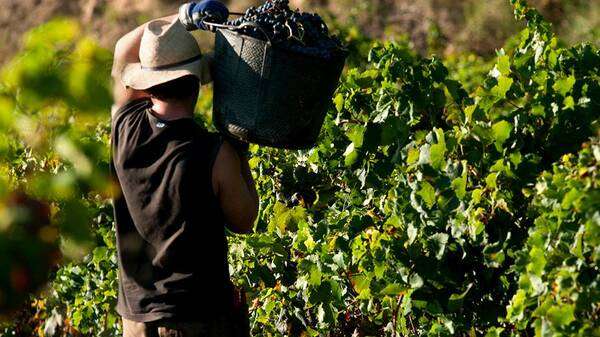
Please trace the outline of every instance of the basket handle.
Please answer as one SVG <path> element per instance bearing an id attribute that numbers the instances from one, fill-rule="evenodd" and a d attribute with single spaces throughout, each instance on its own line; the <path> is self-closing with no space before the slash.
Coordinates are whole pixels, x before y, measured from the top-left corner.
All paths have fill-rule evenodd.
<path id="1" fill-rule="evenodd" d="M 263 34 L 266 38 L 269 43 L 272 44 L 272 42 L 269 36 L 261 26 L 255 22 L 251 21 L 249 22 L 245 22 L 237 26 L 224 24 L 220 24 L 208 22 L 202 22 L 206 25 L 210 27 L 227 29 L 235 31 L 241 29 L 245 27 L 254 27 L 259 29 Z"/>

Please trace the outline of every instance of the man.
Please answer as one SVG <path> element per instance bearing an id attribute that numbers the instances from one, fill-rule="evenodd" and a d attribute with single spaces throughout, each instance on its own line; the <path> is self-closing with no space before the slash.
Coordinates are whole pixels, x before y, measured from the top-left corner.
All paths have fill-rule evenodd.
<path id="1" fill-rule="evenodd" d="M 258 210 L 258 197 L 244 152 L 232 140 L 224 140 L 221 135 L 208 132 L 193 121 L 193 113 L 201 85 L 210 81 L 209 59 L 202 56 L 196 41 L 183 24 L 174 15 L 148 22 L 122 37 L 116 44 L 113 67 L 115 106 L 112 113 L 112 172 L 119 188 L 114 200 L 119 268 L 119 296 L 117 310 L 123 318 L 124 337 L 189 336 L 239 336 L 235 329 L 234 290 L 229 278 L 225 226 L 237 233 L 251 232 Z M 212 11 L 223 16 L 223 5 L 212 0 L 186 7 L 185 17 L 198 19 L 198 14 Z M 187 12 L 193 6 L 195 13 Z"/>

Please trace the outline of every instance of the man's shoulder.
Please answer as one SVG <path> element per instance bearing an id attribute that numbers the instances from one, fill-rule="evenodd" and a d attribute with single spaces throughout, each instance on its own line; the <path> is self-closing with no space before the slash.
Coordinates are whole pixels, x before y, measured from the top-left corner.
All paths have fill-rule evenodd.
<path id="1" fill-rule="evenodd" d="M 142 127 L 141 123 L 145 118 L 141 118 L 147 109 L 151 107 L 151 102 L 146 99 L 137 99 L 128 102 L 114 111 L 111 117 L 111 142 L 116 151 L 125 154 L 135 150 L 137 144 L 138 144 L 144 140 L 142 134 L 134 132 Z"/>

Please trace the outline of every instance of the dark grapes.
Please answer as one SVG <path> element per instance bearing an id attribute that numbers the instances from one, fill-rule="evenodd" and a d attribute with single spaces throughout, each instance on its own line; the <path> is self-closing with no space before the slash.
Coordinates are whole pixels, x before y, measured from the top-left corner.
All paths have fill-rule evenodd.
<path id="1" fill-rule="evenodd" d="M 341 43 L 335 36 L 331 36 L 327 26 L 318 14 L 306 13 L 289 9 L 289 0 L 268 0 L 258 7 L 249 7 L 242 16 L 227 22 L 228 26 L 238 27 L 246 23 L 248 23 L 240 28 L 233 28 L 241 33 L 258 39 L 270 41 L 274 44 L 294 52 L 321 58 L 330 58 L 339 53 L 342 49 Z"/>

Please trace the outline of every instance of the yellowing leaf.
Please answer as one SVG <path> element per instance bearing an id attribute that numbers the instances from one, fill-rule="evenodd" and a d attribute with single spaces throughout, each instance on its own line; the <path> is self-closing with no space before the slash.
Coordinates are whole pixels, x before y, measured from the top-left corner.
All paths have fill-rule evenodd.
<path id="1" fill-rule="evenodd" d="M 288 229 L 289 230 L 295 231 L 298 227 L 299 222 L 306 220 L 306 212 L 304 208 L 300 206 L 289 208 L 283 203 L 277 202 L 273 208 L 273 215 L 269 222 L 268 227 L 270 233 L 277 230 L 280 235 L 285 233 Z"/>
<path id="2" fill-rule="evenodd" d="M 409 164 L 413 164 L 417 162 L 419 159 L 419 150 L 415 148 L 410 148 L 408 151 L 407 159 L 407 163 Z"/>

